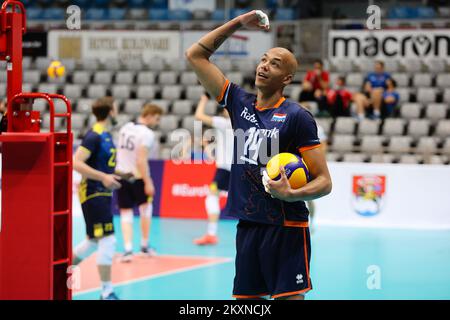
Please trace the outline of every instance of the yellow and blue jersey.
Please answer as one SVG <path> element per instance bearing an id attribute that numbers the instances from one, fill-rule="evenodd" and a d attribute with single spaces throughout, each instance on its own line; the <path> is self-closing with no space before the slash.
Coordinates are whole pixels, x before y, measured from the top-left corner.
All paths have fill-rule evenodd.
<path id="1" fill-rule="evenodd" d="M 82 142 L 80 147 L 86 150 L 90 155 L 86 162 L 92 168 L 105 173 L 110 174 L 114 173 L 116 164 L 116 148 L 111 135 L 102 124 L 96 123 L 86 134 Z M 80 202 L 83 203 L 88 200 L 100 196 L 112 196 L 112 192 L 103 186 L 102 182 L 84 178 L 80 185 L 79 195 L 80 197 Z"/>
<path id="2" fill-rule="evenodd" d="M 230 187 L 225 212 L 240 219 L 253 222 L 289 226 L 306 226 L 308 222 L 308 209 L 303 201 L 293 202 L 287 202 L 273 198 L 265 191 L 261 180 L 262 172 L 271 156 L 283 152 L 298 154 L 310 149 L 320 146 L 316 123 L 312 115 L 296 103 L 282 98 L 272 107 L 257 106 L 256 95 L 247 92 L 235 84 L 226 81 L 222 93 L 216 100 L 228 110 L 235 135 L 233 161 L 231 169 Z"/>

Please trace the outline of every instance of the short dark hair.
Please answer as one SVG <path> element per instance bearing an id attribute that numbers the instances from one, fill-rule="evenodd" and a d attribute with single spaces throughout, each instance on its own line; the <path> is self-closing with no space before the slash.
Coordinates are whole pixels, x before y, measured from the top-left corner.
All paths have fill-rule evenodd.
<path id="1" fill-rule="evenodd" d="M 376 64 L 377 63 L 381 65 L 383 68 L 385 65 L 385 63 L 384 62 L 380 60 L 376 60 L 375 63 Z"/>
<path id="2" fill-rule="evenodd" d="M 338 78 L 337 79 L 342 81 L 344 85 L 346 84 L 346 80 L 345 76 L 338 76 Z"/>
<path id="3" fill-rule="evenodd" d="M 320 59 L 315 59 L 313 63 L 316 64 L 314 63 L 319 63 L 323 68 L 323 64 L 324 65 L 322 60 Z"/>
<path id="4" fill-rule="evenodd" d="M 109 115 L 111 111 L 112 109 L 113 111 L 114 98 L 110 96 L 106 96 L 98 99 L 93 103 L 92 107 L 92 111 L 97 120 L 98 121 L 102 121 L 106 119 Z"/>
<path id="5" fill-rule="evenodd" d="M 391 78 L 386 79 L 391 81 L 394 88 L 398 87 L 397 86 L 397 81 L 396 83 L 395 79 Z"/>

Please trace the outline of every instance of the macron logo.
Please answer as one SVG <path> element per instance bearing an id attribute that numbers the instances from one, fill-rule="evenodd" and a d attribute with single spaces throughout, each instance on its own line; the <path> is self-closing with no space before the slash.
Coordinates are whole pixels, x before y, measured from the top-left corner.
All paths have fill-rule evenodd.
<path id="1" fill-rule="evenodd" d="M 250 114 L 247 107 L 244 107 L 244 109 L 241 113 L 240 116 L 246 120 L 254 124 L 258 125 L 257 120 L 255 116 L 255 114 Z"/>

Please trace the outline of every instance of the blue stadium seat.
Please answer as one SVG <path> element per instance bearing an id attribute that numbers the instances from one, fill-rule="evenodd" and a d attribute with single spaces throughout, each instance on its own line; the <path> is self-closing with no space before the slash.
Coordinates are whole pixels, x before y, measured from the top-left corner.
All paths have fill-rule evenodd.
<path id="1" fill-rule="evenodd" d="M 149 12 L 149 20 L 169 20 L 169 11 L 166 9 L 150 9 Z"/>
<path id="2" fill-rule="evenodd" d="M 38 8 L 28 8 L 30 9 L 26 9 L 26 15 L 28 20 L 34 20 L 43 19 L 43 13 L 44 13 L 42 9 Z"/>
<path id="3" fill-rule="evenodd" d="M 91 0 L 74 0 L 70 2 L 74 5 L 80 6 L 78 7 L 84 8 L 88 7 L 88 6 L 91 2 Z"/>
<path id="4" fill-rule="evenodd" d="M 128 6 L 131 8 L 144 8 L 146 5 L 147 1 L 145 0 L 129 0 L 128 2 Z"/>
<path id="5" fill-rule="evenodd" d="M 107 19 L 112 20 L 122 20 L 125 18 L 126 10 L 127 9 L 119 8 L 110 8 L 108 9 L 107 10 Z"/>
<path id="6" fill-rule="evenodd" d="M 181 9 L 177 9 L 175 10 L 170 10 L 169 13 L 169 20 L 187 21 L 192 20 L 192 14 L 189 10 Z"/>
<path id="7" fill-rule="evenodd" d="M 106 7 L 110 1 L 111 0 L 95 0 L 94 2 L 96 7 Z"/>
<path id="8" fill-rule="evenodd" d="M 152 0 L 150 6 L 150 8 L 157 9 L 168 9 L 168 0 Z"/>
<path id="9" fill-rule="evenodd" d="M 225 10 L 221 9 L 217 9 L 213 11 L 211 15 L 211 20 L 216 21 L 224 21 L 225 17 Z"/>
<path id="10" fill-rule="evenodd" d="M 22 0 L 21 2 L 24 4 L 25 8 L 26 9 L 32 7 L 35 3 L 37 1 L 33 0 Z"/>
<path id="11" fill-rule="evenodd" d="M 276 10 L 275 19 L 276 20 L 284 21 L 293 20 L 296 18 L 295 15 L 294 10 L 289 8 L 280 8 Z"/>
<path id="12" fill-rule="evenodd" d="M 417 12 L 414 8 L 408 7 L 394 7 L 389 10 L 388 14 L 388 18 L 393 19 L 413 19 L 417 17 Z"/>
<path id="13" fill-rule="evenodd" d="M 247 9 L 233 9 L 231 10 L 230 19 L 232 19 L 238 16 L 246 13 L 250 11 Z"/>
<path id="14" fill-rule="evenodd" d="M 64 9 L 56 8 L 48 8 L 43 11 L 43 16 L 42 14 L 43 19 L 50 20 L 64 20 L 65 18 L 65 11 Z"/>
<path id="15" fill-rule="evenodd" d="M 278 8 L 278 0 L 266 0 L 266 7 L 270 9 L 274 9 Z"/>
<path id="16" fill-rule="evenodd" d="M 431 19 L 436 18 L 436 13 L 434 9 L 430 7 L 418 7 L 417 9 L 416 7 L 417 13 L 417 17 L 421 19 Z"/>
<path id="17" fill-rule="evenodd" d="M 91 8 L 86 11 L 85 19 L 90 20 L 105 20 L 107 16 L 107 12 L 105 9 L 99 8 Z"/>

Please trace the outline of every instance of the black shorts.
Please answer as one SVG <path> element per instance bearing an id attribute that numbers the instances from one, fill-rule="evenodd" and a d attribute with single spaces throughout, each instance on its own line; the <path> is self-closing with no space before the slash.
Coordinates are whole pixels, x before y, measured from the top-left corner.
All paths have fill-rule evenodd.
<path id="1" fill-rule="evenodd" d="M 240 220 L 237 226 L 236 246 L 237 250 L 235 266 L 236 270 L 233 293 L 233 298 L 255 298 L 269 295 L 273 298 L 305 293 L 312 289 L 309 268 L 311 250 L 310 249 L 310 235 L 308 227 L 291 227 L 254 223 Z"/>
<path id="2" fill-rule="evenodd" d="M 85 220 L 86 226 L 86 233 L 90 239 L 100 238 L 114 233 L 113 217 L 112 208 L 112 196 L 97 196 L 86 201 L 81 205 L 83 214 Z"/>
<path id="3" fill-rule="evenodd" d="M 118 191 L 118 200 L 119 208 L 124 209 L 131 209 L 135 207 L 148 202 L 149 198 L 145 193 L 144 183 L 142 179 L 138 179 L 133 182 L 130 182 L 126 180 L 121 180 L 122 187 Z"/>
<path id="4" fill-rule="evenodd" d="M 217 169 L 214 178 L 213 182 L 217 187 L 217 189 L 224 191 L 228 191 L 229 187 L 230 177 L 230 171 L 224 169 L 218 168 Z"/>

